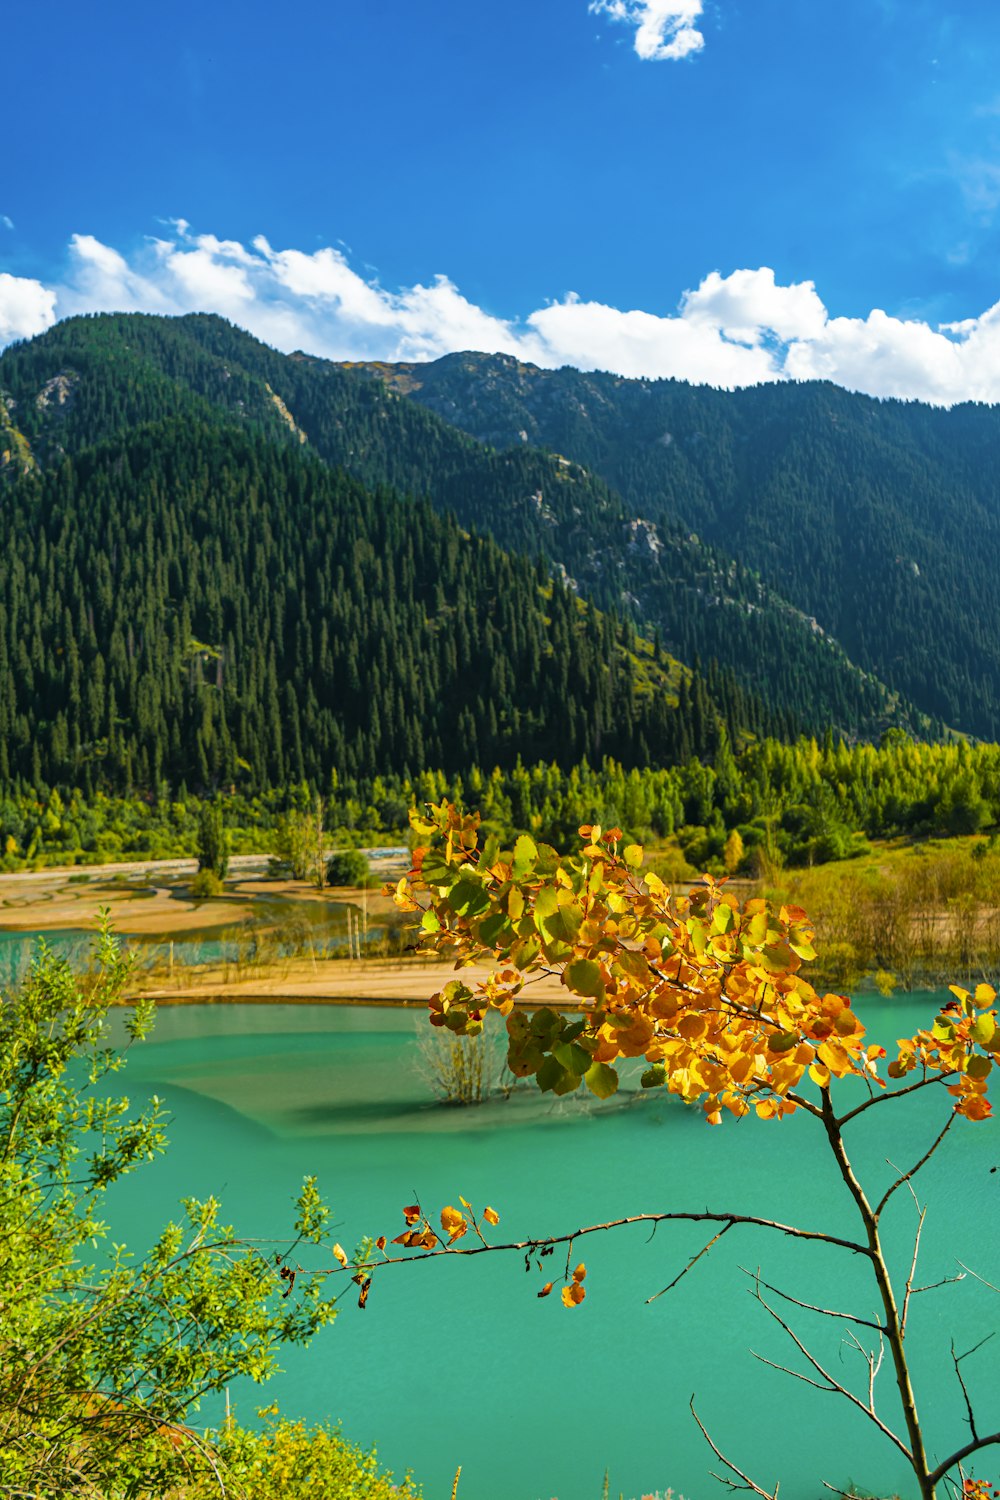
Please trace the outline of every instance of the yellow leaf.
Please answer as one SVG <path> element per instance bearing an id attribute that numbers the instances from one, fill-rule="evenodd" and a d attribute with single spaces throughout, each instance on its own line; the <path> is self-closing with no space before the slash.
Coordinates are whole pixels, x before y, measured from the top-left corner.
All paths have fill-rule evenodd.
<path id="1" fill-rule="evenodd" d="M 495 1226 L 499 1224 L 499 1214 L 491 1207 L 487 1207 L 484 1212 L 484 1218 L 490 1225 Z"/>
<path id="2" fill-rule="evenodd" d="M 441 1218 L 442 1229 L 449 1235 L 449 1244 L 462 1237 L 468 1231 L 468 1224 L 463 1214 L 450 1205 L 442 1209 Z"/>
<path id="3" fill-rule="evenodd" d="M 572 1274 L 574 1282 L 581 1283 L 586 1277 L 587 1273 L 585 1264 L 581 1262 L 574 1270 Z"/>
<path id="4" fill-rule="evenodd" d="M 585 1288 L 578 1282 L 575 1282 L 563 1288 L 561 1295 L 563 1304 L 567 1307 L 571 1307 L 579 1305 L 585 1299 L 586 1293 Z"/>
<path id="5" fill-rule="evenodd" d="M 336 1243 L 333 1247 L 333 1253 L 340 1265 L 344 1268 L 348 1267 L 349 1261 L 347 1255 L 340 1244 Z"/>

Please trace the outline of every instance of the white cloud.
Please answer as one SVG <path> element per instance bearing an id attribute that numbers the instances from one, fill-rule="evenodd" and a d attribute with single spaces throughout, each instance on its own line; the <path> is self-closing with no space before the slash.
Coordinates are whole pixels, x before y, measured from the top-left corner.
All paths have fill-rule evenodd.
<path id="1" fill-rule="evenodd" d="M 14 223 L 8 215 L 4 214 L 0 214 L 0 227 L 12 231 L 15 227 Z"/>
<path id="2" fill-rule="evenodd" d="M 36 280 L 16 277 L 5 272 L 0 272 L 0 347 L 16 339 L 33 337 L 52 325 L 56 319 L 56 293 Z"/>
<path id="3" fill-rule="evenodd" d="M 635 28 L 634 48 L 638 56 L 645 60 L 678 60 L 696 53 L 704 47 L 704 36 L 695 24 L 703 13 L 703 0 L 590 0 L 589 11 L 593 14 L 604 14 L 615 20 L 629 24 Z"/>
<path id="4" fill-rule="evenodd" d="M 726 337 L 741 343 L 756 344 L 762 342 L 766 330 L 784 341 L 817 338 L 827 322 L 826 310 L 811 281 L 785 286 L 777 286 L 774 272 L 767 267 L 754 270 L 739 270 L 724 278 L 717 272 L 710 272 L 696 290 L 686 293 L 681 304 L 683 317 L 694 323 L 703 323 L 720 328 Z"/>
<path id="5" fill-rule="evenodd" d="M 568 295 L 508 321 L 472 303 L 445 274 L 408 287 L 387 290 L 374 277 L 357 272 L 341 248 L 276 249 L 261 235 L 248 244 L 195 232 L 183 221 L 173 221 L 128 257 L 88 234 L 72 236 L 65 278 L 54 286 L 0 272 L 0 344 L 41 332 L 60 316 L 87 311 L 135 310 L 172 314 L 199 311 L 221 313 L 280 350 L 302 349 L 334 359 L 425 360 L 468 349 L 506 353 L 548 368 L 566 364 L 645 378 L 670 377 L 729 388 L 785 379 L 825 379 L 854 390 L 948 405 L 965 400 L 1000 402 L 1000 302 L 975 318 L 940 326 L 874 309 L 864 317 L 831 317 L 811 280 L 782 285 L 768 266 L 710 273 L 681 296 L 675 313 L 662 315 Z"/>

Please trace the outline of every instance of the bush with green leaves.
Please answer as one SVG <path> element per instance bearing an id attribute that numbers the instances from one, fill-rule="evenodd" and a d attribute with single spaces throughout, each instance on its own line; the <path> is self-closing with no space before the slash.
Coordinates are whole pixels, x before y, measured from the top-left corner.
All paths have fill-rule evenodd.
<path id="1" fill-rule="evenodd" d="M 129 967 L 106 927 L 98 940 L 91 974 L 81 978 L 42 944 L 18 990 L 4 995 L 0 1007 L 0 1199 L 3 1232 L 0 1274 L 0 1473 L 4 1495 L 39 1500 L 84 1496 L 115 1500 L 186 1493 L 200 1475 L 221 1475 L 220 1456 L 189 1425 L 201 1399 L 243 1375 L 262 1382 L 273 1372 L 282 1345 L 307 1342 L 335 1313 L 320 1276 L 291 1272 L 285 1258 L 297 1245 L 319 1242 L 329 1216 L 312 1178 L 306 1180 L 297 1200 L 293 1231 L 279 1253 L 241 1240 L 221 1222 L 218 1202 L 189 1199 L 144 1256 L 108 1242 L 102 1210 L 108 1188 L 164 1149 L 164 1107 L 155 1097 L 140 1111 L 109 1087 L 126 1054 L 107 1046 L 105 1022 L 128 984 Z M 146 1034 L 153 1010 L 140 1003 L 124 1023 L 131 1042 Z"/>
<path id="2" fill-rule="evenodd" d="M 326 868 L 326 877 L 328 885 L 342 887 L 364 887 L 370 876 L 369 860 L 361 850 L 349 847 L 337 850 L 330 856 Z"/>
<path id="3" fill-rule="evenodd" d="M 375 1449 L 366 1451 L 344 1438 L 338 1428 L 323 1423 L 308 1428 L 302 1421 L 279 1418 L 271 1409 L 260 1414 L 270 1419 L 261 1429 L 249 1429 L 231 1423 L 211 1440 L 229 1487 L 243 1500 L 363 1500 L 420 1500 L 420 1491 L 408 1475 L 396 1483 L 391 1472 L 381 1471 Z M 219 1487 L 212 1475 L 187 1495 L 187 1500 L 218 1500 Z"/>

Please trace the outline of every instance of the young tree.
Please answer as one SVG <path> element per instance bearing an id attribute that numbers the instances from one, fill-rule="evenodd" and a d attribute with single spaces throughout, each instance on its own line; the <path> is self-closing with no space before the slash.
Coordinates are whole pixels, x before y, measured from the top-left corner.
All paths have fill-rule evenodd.
<path id="1" fill-rule="evenodd" d="M 227 875 L 229 859 L 229 838 L 225 829 L 222 808 L 218 802 L 204 801 L 201 806 L 199 817 L 197 852 L 199 872 L 208 870 L 220 883 Z"/>
<path id="2" fill-rule="evenodd" d="M 816 993 L 801 969 L 815 954 L 805 912 L 753 899 L 742 905 L 710 876 L 684 896 L 673 895 L 653 873 L 642 875 L 643 849 L 622 845 L 621 830 L 584 826 L 580 851 L 567 859 L 523 836 L 506 852 L 491 838 L 479 847 L 478 820 L 444 803 L 412 819 L 422 845 L 394 894 L 401 908 L 419 915 L 425 947 L 462 965 L 491 959 L 500 966 L 474 990 L 457 977 L 430 999 L 430 1023 L 460 1036 L 479 1034 L 490 1009 L 506 1017 L 510 1071 L 560 1096 L 584 1086 L 601 1099 L 617 1091 L 622 1061 L 644 1058 L 643 1088 L 663 1087 L 703 1110 L 710 1124 L 754 1110 L 763 1121 L 798 1115 L 836 1164 L 856 1226 L 840 1235 L 721 1208 L 638 1215 L 615 1223 L 705 1222 L 715 1231 L 701 1256 L 723 1235 L 742 1225 L 835 1247 L 868 1265 L 879 1312 L 875 1318 L 801 1301 L 757 1279 L 756 1296 L 796 1346 L 805 1368 L 788 1372 L 851 1402 L 909 1462 L 922 1500 L 933 1500 L 943 1482 L 971 1497 L 987 1496 L 990 1486 L 965 1474 L 967 1460 L 1000 1440 L 1000 1432 L 980 1432 L 961 1369 L 964 1354 L 952 1357 L 967 1409 L 970 1436 L 932 1459 L 922 1424 L 905 1341 L 912 1300 L 920 1291 L 914 1275 L 925 1210 L 919 1208 L 913 1253 L 901 1271 L 890 1263 L 882 1239 L 882 1219 L 943 1143 L 957 1120 L 980 1121 L 990 1114 L 986 1088 L 1000 1049 L 994 990 L 983 984 L 972 994 L 958 988 L 928 1028 L 903 1041 L 887 1066 L 890 1089 L 878 1075 L 885 1050 L 870 1043 L 846 996 Z M 570 1270 L 575 1240 L 616 1226 L 598 1223 L 557 1237 L 495 1246 L 486 1237 L 499 1218 L 492 1208 L 477 1216 L 463 1199 L 462 1208 L 444 1207 L 438 1230 L 418 1203 L 405 1208 L 405 1230 L 392 1241 L 419 1257 L 513 1249 L 541 1263 L 558 1244 L 567 1246 L 562 1302 L 571 1309 L 585 1299 L 586 1265 Z M 880 1195 L 864 1187 L 849 1156 L 850 1126 L 861 1116 L 929 1089 L 944 1106 L 939 1130 L 910 1168 L 897 1171 Z M 801 1340 L 768 1297 L 821 1313 L 848 1329 L 865 1366 L 861 1394 Z M 515 1001 L 538 973 L 559 974 L 575 1013 L 515 1008 Z M 901 1408 L 894 1424 L 877 1409 L 874 1381 L 886 1352 Z M 718 1451 L 732 1487 L 772 1495 Z M 365 1294 L 380 1262 L 374 1250 L 367 1256 Z M 384 1238 L 375 1243 L 384 1261 L 396 1261 Z M 853 1101 L 841 1097 L 851 1083 L 863 1093 Z"/>
<path id="3" fill-rule="evenodd" d="M 109 1007 L 121 1000 L 129 969 L 106 929 L 99 942 L 95 975 L 85 982 L 42 946 L 21 987 L 0 1005 L 0 1472 L 3 1494 L 48 1500 L 71 1496 L 130 1498 L 187 1493 L 201 1474 L 222 1483 L 217 1452 L 187 1425 L 201 1398 L 244 1374 L 262 1382 L 273 1372 L 281 1344 L 306 1341 L 335 1314 L 318 1275 L 293 1272 L 285 1255 L 300 1243 L 319 1241 L 329 1216 L 309 1178 L 297 1200 L 294 1232 L 280 1254 L 241 1241 L 220 1222 L 218 1202 L 186 1200 L 181 1219 L 166 1226 L 142 1259 L 106 1242 L 100 1207 L 109 1186 L 163 1149 L 163 1106 L 155 1097 L 141 1113 L 107 1088 L 124 1057 L 105 1046 L 104 1027 Z M 141 1038 L 150 1024 L 151 1006 L 139 1004 L 125 1023 L 131 1039 Z"/>

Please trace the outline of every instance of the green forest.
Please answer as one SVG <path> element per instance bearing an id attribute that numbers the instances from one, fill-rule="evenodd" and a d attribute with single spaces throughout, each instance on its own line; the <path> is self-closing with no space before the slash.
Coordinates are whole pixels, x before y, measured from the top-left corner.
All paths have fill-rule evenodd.
<path id="1" fill-rule="evenodd" d="M 891 733 L 880 747 L 803 739 L 789 745 L 773 739 L 753 741 L 735 754 L 724 732 L 714 755 L 658 768 L 629 766 L 611 758 L 562 767 L 556 760 L 498 766 L 366 776 L 331 774 L 321 788 L 325 828 L 338 843 L 393 844 L 406 839 L 409 809 L 445 799 L 481 811 L 486 827 L 508 840 L 523 832 L 557 845 L 571 844 L 581 823 L 619 824 L 630 838 L 676 849 L 691 869 L 725 869 L 727 843 L 735 830 L 742 852 L 731 869 L 753 872 L 762 862 L 805 866 L 860 855 L 871 838 L 971 835 L 992 828 L 1000 814 L 1000 746 L 966 744 L 928 745 Z M 157 793 L 126 796 L 58 789 L 10 791 L 0 799 L 1 867 L 14 870 L 26 863 L 65 863 L 197 853 L 201 802 L 193 790 L 163 784 Z M 256 793 L 224 788 L 214 795 L 236 852 L 269 852 L 285 815 L 311 812 L 317 792 L 307 781 Z"/>
<path id="2" fill-rule="evenodd" d="M 172 319 L 135 314 L 70 319 L 30 343 L 11 346 L 0 357 L 0 477 L 51 466 L 111 437 L 122 437 L 144 422 L 176 418 L 183 423 L 236 427 L 350 473 L 369 491 L 388 488 L 408 501 L 420 497 L 467 529 L 489 535 L 508 551 L 546 560 L 547 567 L 600 609 L 628 620 L 682 662 L 716 660 L 766 712 L 771 727 L 784 734 L 823 732 L 828 725 L 849 737 L 875 737 L 892 725 L 925 735 L 941 731 L 939 707 L 926 708 L 870 666 L 861 667 L 818 621 L 821 611 L 786 598 L 781 576 L 766 579 L 760 566 L 719 532 L 710 543 L 689 522 L 632 504 L 591 467 L 536 447 L 484 444 L 362 370 L 300 355 L 282 356 L 218 317 L 198 315 Z M 975 729 L 957 712 L 946 721 L 956 728 Z"/>

